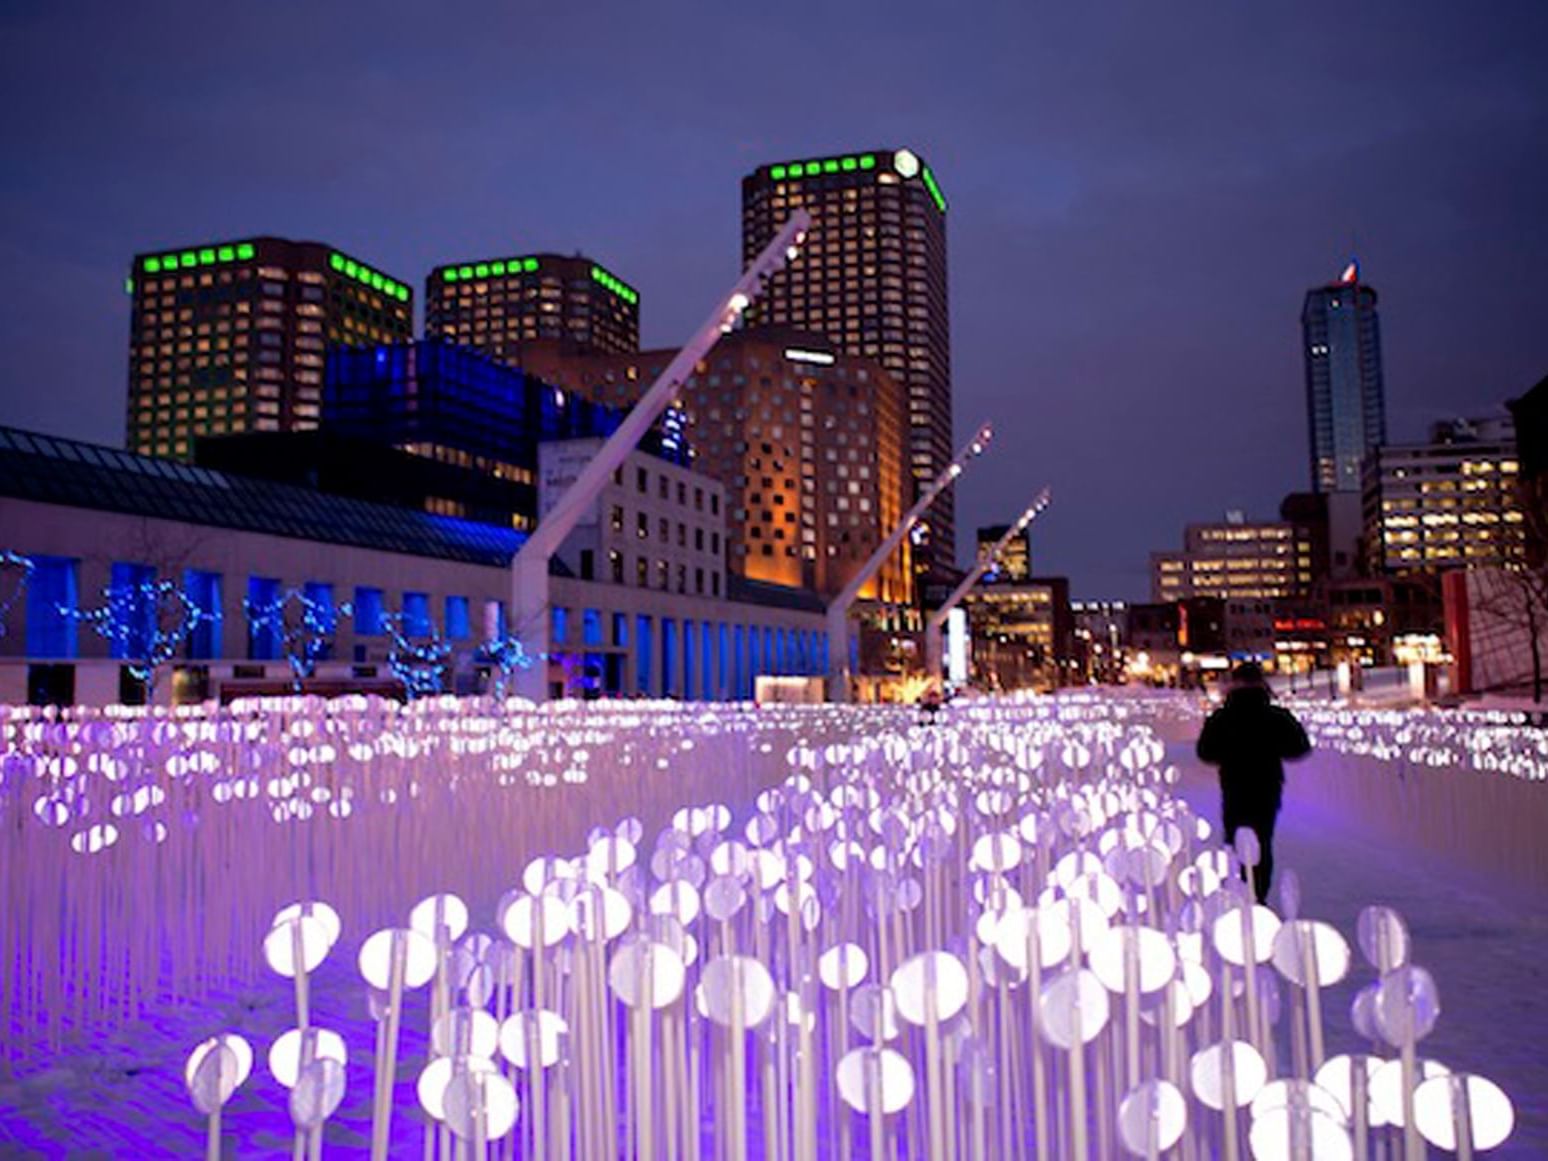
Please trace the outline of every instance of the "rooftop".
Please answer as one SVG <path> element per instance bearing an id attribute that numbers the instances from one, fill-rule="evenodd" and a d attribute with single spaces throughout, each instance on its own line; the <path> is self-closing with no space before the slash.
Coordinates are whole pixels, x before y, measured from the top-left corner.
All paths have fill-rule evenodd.
<path id="1" fill-rule="evenodd" d="M 191 524 L 498 567 L 507 567 L 526 536 L 511 529 L 317 492 L 306 488 L 251 478 L 9 427 L 0 427 L 0 497 L 184 522 Z"/>

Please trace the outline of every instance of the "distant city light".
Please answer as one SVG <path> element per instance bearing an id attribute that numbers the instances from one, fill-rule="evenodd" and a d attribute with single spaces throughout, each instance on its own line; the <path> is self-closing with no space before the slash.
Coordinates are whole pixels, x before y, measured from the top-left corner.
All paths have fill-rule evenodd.
<path id="1" fill-rule="evenodd" d="M 824 352 L 806 350 L 795 348 L 789 348 L 784 351 L 784 356 L 787 360 L 825 365 L 833 365 L 837 358 L 832 354 Z"/>

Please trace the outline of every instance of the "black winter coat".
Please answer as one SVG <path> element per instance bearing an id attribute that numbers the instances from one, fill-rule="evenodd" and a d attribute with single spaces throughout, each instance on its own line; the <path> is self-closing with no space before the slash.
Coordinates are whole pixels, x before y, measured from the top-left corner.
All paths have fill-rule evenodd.
<path id="1" fill-rule="evenodd" d="M 1197 741 L 1196 752 L 1201 761 L 1218 766 L 1222 797 L 1227 812 L 1247 817 L 1275 815 L 1280 807 L 1284 782 L 1283 760 L 1298 758 L 1310 752 L 1310 744 L 1303 728 L 1289 711 L 1272 703 L 1268 690 L 1260 687 L 1243 687 L 1230 691 L 1223 706 L 1209 716 Z"/>

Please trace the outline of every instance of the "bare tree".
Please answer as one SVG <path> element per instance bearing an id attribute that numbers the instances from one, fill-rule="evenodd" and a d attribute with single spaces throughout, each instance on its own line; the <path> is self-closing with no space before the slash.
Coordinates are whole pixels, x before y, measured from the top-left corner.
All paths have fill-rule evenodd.
<path id="1" fill-rule="evenodd" d="M 1483 617 L 1473 633 L 1475 658 L 1481 652 L 1499 666 L 1487 688 L 1511 688 L 1529 675 L 1514 669 L 1517 645 L 1524 636 L 1530 668 L 1529 678 L 1534 703 L 1542 703 L 1544 688 L 1544 635 L 1548 628 L 1548 477 L 1522 481 L 1518 491 L 1522 521 L 1506 546 L 1511 558 L 1501 568 L 1478 573 L 1470 579 L 1469 594 L 1477 593 L 1476 609 Z"/>

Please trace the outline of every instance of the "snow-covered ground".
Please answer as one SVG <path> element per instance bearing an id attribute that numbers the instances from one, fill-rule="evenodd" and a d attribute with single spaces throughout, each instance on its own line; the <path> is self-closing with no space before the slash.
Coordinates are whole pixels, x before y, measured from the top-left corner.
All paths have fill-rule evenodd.
<path id="1" fill-rule="evenodd" d="M 1341 817 L 1306 791 L 1335 759 L 1314 755 L 1291 779 L 1275 852 L 1279 868 L 1296 870 L 1303 884 L 1303 915 L 1332 922 L 1352 941 L 1358 911 L 1371 902 L 1392 905 L 1410 921 L 1416 962 L 1430 969 L 1439 983 L 1443 1012 L 1438 1026 L 1420 1054 L 1491 1078 L 1504 1087 L 1517 1105 L 1518 1123 L 1514 1138 L 1492 1157 L 1548 1158 L 1548 991 L 1541 982 L 1548 959 L 1548 912 L 1541 899 L 1509 882 L 1488 881 L 1453 852 L 1408 849 L 1355 818 Z M 149 1157 L 201 1155 L 205 1126 L 192 1110 L 182 1082 L 182 1064 L 191 1045 L 217 1031 L 237 1028 L 260 1049 L 292 1023 L 291 996 L 285 980 L 258 978 L 194 1006 L 170 1007 L 100 1043 L 73 1046 L 44 1071 L 0 1083 L 0 1157 Z M 352 957 L 362 932 L 349 932 L 313 982 L 313 1022 L 342 1032 L 352 1052 L 345 1103 L 327 1127 L 325 1154 L 342 1156 L 362 1154 L 369 1140 L 372 1027 Z M 288 1153 L 292 1134 L 279 1093 L 261 1061 L 225 1110 L 226 1149 L 229 1156 L 274 1156 Z M 1362 1051 L 1348 1019 L 1349 998 L 1370 975 L 1358 968 L 1346 983 L 1330 990 L 1326 1002 L 1329 1051 Z M 401 1055 L 399 1111 L 412 1106 L 408 1086 L 425 1060 L 423 991 L 410 1002 Z M 1207 817 L 1216 815 L 1211 774 L 1195 765 L 1180 742 L 1170 749 L 1185 772 L 1181 792 Z M 394 1122 L 393 1156 L 415 1156 L 423 1148 L 420 1123 L 401 1113 Z M 487 914 L 494 900 L 473 900 Z"/>
<path id="2" fill-rule="evenodd" d="M 1368 903 L 1392 906 L 1409 921 L 1414 961 L 1433 973 L 1443 1009 L 1434 1033 L 1420 1044 L 1420 1056 L 1494 1079 L 1514 1101 L 1518 1120 L 1513 1138 L 1489 1157 L 1548 1158 L 1548 990 L 1542 982 L 1548 967 L 1548 901 L 1511 883 L 1484 878 L 1459 851 L 1406 849 L 1371 826 L 1328 809 L 1306 787 L 1327 774 L 1331 757 L 1314 754 L 1301 766 L 1289 766 L 1285 806 L 1275 839 L 1276 872 L 1293 868 L 1302 884 L 1302 914 L 1334 924 L 1353 944 L 1356 916 Z M 1328 990 L 1326 1005 L 1330 1051 L 1370 1051 L 1353 1032 L 1347 1011 L 1355 990 L 1374 977 L 1357 966 L 1343 985 Z M 1204 816 L 1218 819 L 1218 796 L 1211 772 L 1197 767 L 1186 745 L 1176 745 L 1169 756 L 1185 771 L 1181 793 Z"/>

